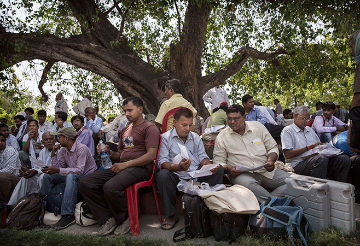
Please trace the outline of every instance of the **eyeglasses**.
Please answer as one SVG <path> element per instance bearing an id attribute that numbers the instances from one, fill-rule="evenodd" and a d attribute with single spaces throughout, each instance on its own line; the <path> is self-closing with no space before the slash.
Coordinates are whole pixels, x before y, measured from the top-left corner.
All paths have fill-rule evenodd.
<path id="1" fill-rule="evenodd" d="M 301 119 L 304 121 L 308 121 L 306 122 L 310 121 L 310 118 L 302 117 Z"/>
<path id="2" fill-rule="evenodd" d="M 233 118 L 229 117 L 228 116 L 227 121 L 230 122 L 233 120 L 236 122 L 239 120 L 240 120 L 241 117 L 235 117 Z"/>

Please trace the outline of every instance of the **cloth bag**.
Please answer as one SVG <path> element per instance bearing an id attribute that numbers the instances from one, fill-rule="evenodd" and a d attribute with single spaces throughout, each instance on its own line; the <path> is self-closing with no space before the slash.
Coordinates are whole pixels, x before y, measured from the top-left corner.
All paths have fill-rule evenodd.
<path id="1" fill-rule="evenodd" d="M 220 214 L 225 213 L 248 214 L 254 214 L 258 212 L 260 208 L 258 201 L 253 192 L 243 186 L 239 185 L 234 185 L 219 191 L 208 191 L 198 195 L 201 197 L 208 208 Z"/>

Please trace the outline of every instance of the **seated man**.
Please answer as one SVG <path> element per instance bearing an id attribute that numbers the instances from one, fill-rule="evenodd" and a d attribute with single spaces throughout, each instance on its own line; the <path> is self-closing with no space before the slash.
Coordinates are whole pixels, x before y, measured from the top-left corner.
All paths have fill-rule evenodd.
<path id="1" fill-rule="evenodd" d="M 222 102 L 220 105 L 219 110 L 212 114 L 210 119 L 207 125 L 207 128 L 210 128 L 211 126 L 222 125 L 227 125 L 227 120 L 226 111 L 228 107 L 228 106 L 227 102 Z"/>
<path id="2" fill-rule="evenodd" d="M 311 116 L 311 120 L 315 119 L 316 116 L 318 116 L 322 115 L 323 112 L 322 107 L 323 103 L 319 101 L 320 102 L 317 102 L 315 106 L 316 106 L 316 110 Z"/>
<path id="3" fill-rule="evenodd" d="M 109 142 L 113 137 L 119 128 L 121 130 L 126 124 L 128 121 L 125 114 L 122 114 L 118 116 L 115 119 L 110 122 L 110 118 L 112 117 L 109 117 L 109 124 L 106 124 L 108 125 L 102 127 L 98 134 L 99 139 L 101 139 L 103 138 L 103 134 L 105 134 L 105 138 L 106 142 Z"/>
<path id="4" fill-rule="evenodd" d="M 77 141 L 85 145 L 89 148 L 92 155 L 93 157 L 95 154 L 95 146 L 93 138 L 91 133 L 85 125 L 84 127 L 84 117 L 83 117 L 80 115 L 76 115 L 71 118 L 71 122 L 77 133 L 78 134 Z"/>
<path id="5" fill-rule="evenodd" d="M 188 108 L 193 112 L 194 116 L 192 130 L 193 132 L 195 129 L 195 117 L 197 113 L 196 109 L 192 106 L 190 102 L 183 98 L 182 94 L 180 94 L 181 88 L 180 81 L 176 79 L 171 79 L 173 80 L 168 80 L 165 84 L 165 95 L 167 96 L 168 100 L 164 101 L 161 105 L 157 116 L 155 120 L 155 121 L 160 130 L 163 123 L 163 119 L 167 112 L 174 108 L 180 107 L 184 107 Z M 168 117 L 167 126 L 167 131 L 173 128 L 173 116 Z"/>
<path id="6" fill-rule="evenodd" d="M 53 125 L 52 123 L 46 120 L 47 114 L 45 110 L 39 110 L 38 112 L 38 116 L 39 130 L 40 132 L 44 132 L 49 131 L 52 129 Z"/>
<path id="7" fill-rule="evenodd" d="M 225 172 L 229 174 L 231 183 L 243 185 L 252 191 L 261 203 L 269 198 L 273 196 L 283 196 L 286 187 L 285 180 L 289 175 L 288 173 L 275 167 L 274 162 L 277 160 L 279 151 L 276 143 L 267 130 L 260 122 L 254 121 L 246 121 L 245 109 L 239 105 L 233 105 L 228 108 L 227 113 L 229 127 L 219 133 L 215 141 L 214 154 L 214 158 L 213 162 L 223 165 Z M 263 168 L 253 172 L 242 172 L 236 169 L 237 163 L 250 168 L 254 168 L 266 164 Z M 272 190 L 271 194 L 268 190 Z"/>
<path id="8" fill-rule="evenodd" d="M 8 125 L 4 124 L 0 124 L 0 133 L 1 133 L 5 136 L 6 140 L 6 144 L 7 146 L 11 146 L 18 151 L 20 150 L 20 148 L 17 140 L 15 136 L 14 136 L 9 133 L 9 129 Z"/>
<path id="9" fill-rule="evenodd" d="M 52 132 L 49 134 L 58 136 L 58 140 L 62 148 L 60 150 L 57 158 L 56 153 L 60 146 L 56 144 L 53 148 L 51 154 L 51 166 L 46 167 L 44 171 L 43 183 L 40 192 L 44 195 L 48 195 L 54 186 L 61 183 L 65 183 L 65 190 L 62 198 L 61 211 L 61 219 L 53 226 L 59 229 L 63 229 L 69 226 L 75 222 L 74 212 L 77 201 L 77 191 L 78 193 L 77 183 L 82 177 L 95 171 L 97 168 L 94 158 L 92 156 L 88 147 L 76 141 L 77 133 L 73 127 L 65 127 L 56 132 Z"/>
<path id="10" fill-rule="evenodd" d="M 108 149 L 111 159 L 118 162 L 112 165 L 111 169 L 101 169 L 81 179 L 78 185 L 79 190 L 87 205 L 97 221 L 101 226 L 98 235 L 107 235 L 113 232 L 117 235 L 126 234 L 130 229 L 127 210 L 127 202 L 125 189 L 133 184 L 150 179 L 159 143 L 159 131 L 153 123 L 144 120 L 142 115 L 143 109 L 143 101 L 137 97 L 131 97 L 123 101 L 123 108 L 127 118 L 132 123 L 120 131 L 119 135 L 120 139 L 118 147 L 118 152 L 114 152 Z"/>
<path id="11" fill-rule="evenodd" d="M 312 125 L 312 129 L 316 131 L 322 143 L 327 143 L 331 141 L 333 136 L 340 132 L 342 132 L 348 129 L 348 125 L 344 123 L 332 115 L 335 113 L 335 104 L 332 102 L 324 102 L 322 108 L 323 106 L 323 114 L 319 116 L 316 116 Z"/>
<path id="12" fill-rule="evenodd" d="M 270 133 L 271 135 L 278 144 L 281 144 L 280 136 L 281 132 L 284 127 L 282 126 L 270 124 L 269 121 L 266 116 L 262 113 L 260 109 L 255 107 L 255 103 L 253 97 L 249 95 L 246 95 L 242 97 L 242 101 L 245 111 L 246 117 L 246 121 L 257 121 L 264 125 Z"/>
<path id="13" fill-rule="evenodd" d="M 25 108 L 25 110 L 18 113 L 15 115 L 21 115 L 25 117 L 25 116 L 30 115 L 30 116 L 35 113 L 34 112 L 33 108 L 29 107 L 27 108 Z"/>
<path id="14" fill-rule="evenodd" d="M 348 123 L 349 119 L 349 111 L 347 109 L 343 108 L 341 108 L 340 104 L 338 102 L 334 102 L 335 106 L 336 106 L 334 116 L 346 124 Z"/>
<path id="15" fill-rule="evenodd" d="M 67 121 L 67 117 L 68 117 L 67 113 L 61 111 L 57 111 L 56 113 L 55 111 L 55 118 L 54 120 L 55 122 L 51 131 L 54 132 L 56 132 L 65 127 L 72 127 L 72 125 L 71 123 Z"/>
<path id="16" fill-rule="evenodd" d="M 19 146 L 23 145 L 22 144 L 22 140 L 25 134 L 27 134 L 28 130 L 27 125 L 27 121 L 26 121 L 24 116 L 20 115 L 15 115 L 17 116 L 14 116 L 15 125 L 16 129 L 14 130 L 14 134 L 18 142 Z"/>
<path id="17" fill-rule="evenodd" d="M 0 205 L 6 205 L 11 197 L 12 192 L 21 178 L 18 177 L 19 173 L 19 169 L 21 165 L 19 159 L 18 152 L 12 147 L 6 145 L 6 139 L 4 135 L 0 133 L 0 191 Z"/>
<path id="18" fill-rule="evenodd" d="M 42 167 L 34 164 L 31 169 L 27 167 L 21 167 L 19 171 L 20 176 L 22 177 L 20 181 L 16 186 L 20 186 L 17 193 L 13 192 L 13 193 L 9 202 L 10 205 L 13 205 L 17 203 L 19 199 L 26 195 L 33 193 L 38 193 L 42 185 L 43 176 Z M 50 132 L 44 132 L 42 135 L 42 143 L 45 147 L 40 151 L 38 159 L 43 161 L 47 166 L 51 166 L 51 154 L 52 150 L 55 145 L 56 141 L 55 137 L 50 134 Z M 56 155 L 59 152 L 57 151 Z M 25 193 L 22 192 L 25 191 Z"/>
<path id="19" fill-rule="evenodd" d="M 158 157 L 158 167 L 160 170 L 157 175 L 157 185 L 160 195 L 163 199 L 166 215 L 167 217 L 161 225 L 162 229 L 168 230 L 173 228 L 179 219 L 176 215 L 176 187 L 180 180 L 189 180 L 191 177 L 188 172 L 194 171 L 199 169 L 204 165 L 210 164 L 210 160 L 206 154 L 202 140 L 196 133 L 189 131 L 193 123 L 193 115 L 192 111 L 186 108 L 176 110 L 174 117 L 174 128 L 162 134 L 162 141 Z M 205 182 L 212 186 L 223 183 L 223 175 L 224 171 L 222 167 L 219 166 L 211 170 L 214 175 L 198 178 L 196 181 L 200 183 Z M 173 158 L 181 152 L 178 144 L 184 145 L 188 151 L 189 159 L 183 159 L 180 163 L 176 164 L 173 163 Z"/>
<path id="20" fill-rule="evenodd" d="M 94 108 L 90 107 L 89 107 L 85 109 L 85 125 L 92 133 L 97 134 L 100 130 L 102 126 L 102 119 L 96 115 L 96 112 Z"/>
<path id="21" fill-rule="evenodd" d="M 281 135 L 283 152 L 287 162 L 291 164 L 294 169 L 295 173 L 308 176 L 311 176 L 324 179 L 327 178 L 342 182 L 346 182 L 347 177 L 350 167 L 351 162 L 348 156 L 344 155 L 340 155 L 329 158 L 327 156 L 319 154 L 305 159 L 305 160 L 300 158 L 313 154 L 313 148 L 322 144 L 317 134 L 310 127 L 306 126 L 310 118 L 310 109 L 306 106 L 301 105 L 296 107 L 293 112 L 294 114 L 294 123 L 291 125 L 284 128 Z"/>
<path id="22" fill-rule="evenodd" d="M 34 119 L 27 122 L 28 132 L 23 138 L 22 147 L 22 151 L 19 151 L 19 157 L 22 164 L 22 166 L 28 167 L 32 167 L 32 164 L 31 164 L 28 156 L 30 155 L 31 157 L 36 158 L 38 157 L 40 152 L 43 147 L 41 143 L 42 138 L 42 134 L 43 133 L 39 132 L 38 121 Z"/>
<path id="23" fill-rule="evenodd" d="M 293 114 L 291 110 L 290 109 L 286 109 L 283 111 L 283 115 L 285 120 L 285 126 L 291 125 L 294 121 L 293 118 Z"/>

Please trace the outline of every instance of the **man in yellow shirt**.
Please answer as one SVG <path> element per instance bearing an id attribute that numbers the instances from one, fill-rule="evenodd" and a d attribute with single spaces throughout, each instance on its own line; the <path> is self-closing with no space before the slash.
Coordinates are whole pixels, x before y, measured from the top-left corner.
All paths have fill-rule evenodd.
<path id="1" fill-rule="evenodd" d="M 163 124 L 163 119 L 167 112 L 174 108 L 180 107 L 184 107 L 188 108 L 192 111 L 194 116 L 193 121 L 193 125 L 195 125 L 195 118 L 197 114 L 197 112 L 195 108 L 185 99 L 183 97 L 180 93 L 180 81 L 176 79 L 171 79 L 173 80 L 168 80 L 165 84 L 165 93 L 168 100 L 167 100 L 162 103 L 156 118 L 155 121 L 156 125 L 161 129 L 161 125 Z M 167 131 L 173 128 L 173 123 L 174 119 L 173 116 L 170 116 L 167 121 Z M 192 131 L 196 130 L 195 129 L 195 128 L 191 130 Z"/>
<path id="2" fill-rule="evenodd" d="M 214 154 L 214 158 L 213 163 L 219 164 L 223 165 L 225 172 L 229 174 L 230 180 L 233 184 L 239 184 L 244 186 L 252 191 L 260 202 L 262 202 L 273 196 L 283 196 L 286 187 L 285 180 L 290 174 L 281 170 L 276 168 L 274 164 L 278 157 L 279 151 L 276 143 L 264 125 L 256 121 L 246 121 L 245 109 L 239 105 L 232 105 L 227 110 L 227 120 L 229 127 L 220 132 L 215 141 Z M 237 170 L 237 164 L 241 164 L 243 167 L 252 169 L 266 164 L 265 166 L 255 171 Z"/>

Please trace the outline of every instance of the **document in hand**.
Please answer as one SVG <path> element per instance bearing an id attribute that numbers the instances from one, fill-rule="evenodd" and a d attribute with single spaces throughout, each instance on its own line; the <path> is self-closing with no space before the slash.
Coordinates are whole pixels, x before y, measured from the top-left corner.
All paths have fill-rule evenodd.
<path id="1" fill-rule="evenodd" d="M 189 174 L 192 178 L 196 178 L 206 176 L 212 175 L 212 172 L 210 170 L 218 166 L 220 164 L 210 164 L 206 165 L 203 165 L 201 169 L 200 170 L 196 170 L 191 172 L 189 172 Z"/>
<path id="2" fill-rule="evenodd" d="M 245 172 L 254 171 L 258 170 L 262 168 L 266 165 L 268 164 L 268 162 L 260 166 L 254 168 L 250 168 L 242 165 L 241 164 L 237 164 L 236 169 L 238 171 Z"/>
<path id="3" fill-rule="evenodd" d="M 180 163 L 182 159 L 189 159 L 188 152 L 187 153 L 187 148 L 183 145 L 179 143 L 178 144 L 178 145 L 180 149 L 180 153 L 173 158 L 173 162 L 174 164 L 178 164 Z"/>
<path id="4" fill-rule="evenodd" d="M 43 167 L 48 166 L 41 160 L 37 159 L 30 156 L 29 157 L 31 162 L 36 165 L 40 167 Z"/>

